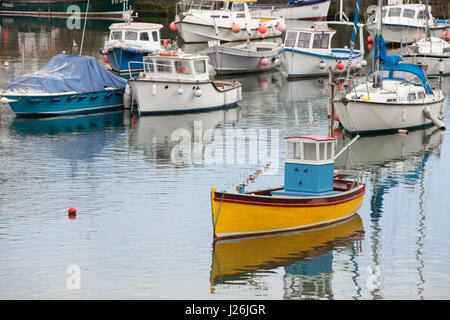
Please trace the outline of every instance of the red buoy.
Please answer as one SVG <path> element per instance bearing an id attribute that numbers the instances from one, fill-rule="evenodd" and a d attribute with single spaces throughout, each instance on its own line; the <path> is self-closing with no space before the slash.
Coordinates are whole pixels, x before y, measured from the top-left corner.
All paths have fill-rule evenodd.
<path id="1" fill-rule="evenodd" d="M 109 60 L 106 54 L 105 56 L 104 54 L 103 59 L 104 57 L 104 62 L 107 64 L 109 64 Z"/>
<path id="2" fill-rule="evenodd" d="M 367 39 L 369 43 L 373 42 L 373 37 L 369 35 Z"/>
<path id="3" fill-rule="evenodd" d="M 269 60 L 266 58 L 261 58 L 260 61 L 260 65 L 263 66 L 267 66 L 269 64 Z"/>
<path id="4" fill-rule="evenodd" d="M 235 33 L 237 33 L 241 31 L 241 27 L 237 24 L 233 24 L 232 27 L 232 31 Z"/>
<path id="5" fill-rule="evenodd" d="M 374 45 L 372 42 L 369 42 L 368 45 L 368 49 L 371 50 L 373 49 Z"/>
<path id="6" fill-rule="evenodd" d="M 262 24 L 260 24 L 258 28 L 258 30 L 261 34 L 265 34 L 266 33 L 268 29 L 266 25 Z"/>
<path id="7" fill-rule="evenodd" d="M 343 70 L 344 68 L 344 64 L 340 61 L 336 64 L 336 68 L 339 70 Z"/>
<path id="8" fill-rule="evenodd" d="M 75 207 L 70 207 L 68 210 L 69 215 L 76 215 L 77 211 Z"/>
<path id="9" fill-rule="evenodd" d="M 178 29 L 177 24 L 176 26 L 175 22 L 171 22 L 170 25 L 170 29 L 173 31 L 177 31 Z"/>

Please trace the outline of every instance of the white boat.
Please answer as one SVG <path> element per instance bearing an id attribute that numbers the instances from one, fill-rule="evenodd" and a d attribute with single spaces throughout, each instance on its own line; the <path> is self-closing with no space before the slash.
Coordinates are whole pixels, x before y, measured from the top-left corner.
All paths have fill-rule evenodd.
<path id="1" fill-rule="evenodd" d="M 389 0 L 388 5 L 383 7 L 381 14 L 376 11 L 369 18 L 367 24 L 368 31 L 374 36 L 377 24 L 380 15 L 382 19 L 383 36 L 386 43 L 403 44 L 411 44 L 424 37 L 425 30 L 428 25 L 432 35 L 436 37 L 443 37 L 446 30 L 450 28 L 450 23 L 447 21 L 436 20 L 431 13 L 431 7 L 423 4 L 403 4 L 401 0 Z M 373 11 L 374 7 L 369 7 L 368 12 Z"/>
<path id="2" fill-rule="evenodd" d="M 284 43 L 284 59 L 285 69 L 289 78 L 296 78 L 318 76 L 324 76 L 328 74 L 328 69 L 331 68 L 334 73 L 342 72 L 347 66 L 350 61 L 354 69 L 359 69 L 367 64 L 363 57 L 363 52 L 360 50 L 352 50 L 345 48 L 332 48 L 331 45 L 332 38 L 337 31 L 327 28 L 314 28 L 291 28 L 287 30 Z"/>
<path id="3" fill-rule="evenodd" d="M 226 108 L 233 107 L 242 99 L 241 84 L 236 82 L 213 81 L 209 79 L 208 67 L 208 56 L 169 52 L 146 56 L 143 61 L 144 71 L 136 78 L 131 77 L 128 81 L 136 101 L 139 115 L 157 115 L 209 111 Z"/>
<path id="4" fill-rule="evenodd" d="M 109 63 L 112 70 L 115 74 L 122 76 L 127 77 L 131 68 L 132 74 L 137 74 L 142 71 L 142 64 L 136 64 L 131 62 L 142 62 L 143 56 L 154 53 L 157 53 L 165 49 L 161 45 L 160 30 L 164 27 L 160 24 L 128 21 L 124 23 L 115 23 L 109 26 L 110 32 L 109 37 L 100 53 L 106 56 L 105 62 Z"/>
<path id="5" fill-rule="evenodd" d="M 252 13 L 265 14 L 274 14 L 287 20 L 296 20 L 319 21 L 325 21 L 327 18 L 331 0 L 288 0 L 288 4 L 274 4 L 254 5 L 250 5 L 249 8 Z"/>
<path id="6" fill-rule="evenodd" d="M 438 75 L 446 76 L 450 75 L 450 44 L 446 41 L 442 39 L 434 37 L 422 39 L 413 44 L 406 47 L 406 52 L 402 52 L 402 57 L 405 62 L 421 65 L 427 75 L 435 76 Z"/>
<path id="7" fill-rule="evenodd" d="M 233 74 L 259 72 L 271 70 L 281 65 L 282 59 L 283 45 L 273 42 L 253 42 L 247 41 L 246 43 L 237 45 L 233 43 L 222 44 L 214 40 L 206 51 L 215 70 L 219 74 Z"/>
<path id="8" fill-rule="evenodd" d="M 211 40 L 230 41 L 240 41 L 250 39 L 260 39 L 274 37 L 279 37 L 285 29 L 285 19 L 274 16 L 265 16 L 253 15 L 249 10 L 247 3 L 256 0 L 183 0 L 177 4 L 177 11 L 175 19 L 171 27 L 172 30 L 177 30 L 185 43 L 206 42 Z"/>
<path id="9" fill-rule="evenodd" d="M 445 105 L 442 90 L 442 81 L 437 81 L 434 87 L 428 80 L 421 66 L 401 62 L 401 56 L 387 56 L 385 44 L 381 32 L 381 20 L 378 25 L 375 41 L 374 58 L 376 67 L 373 76 L 369 75 L 370 79 L 358 85 L 350 85 L 349 92 L 339 91 L 340 98 L 334 100 L 335 109 L 341 123 L 347 132 L 354 133 L 361 133 L 387 131 L 392 131 L 422 127 L 433 124 L 440 128 L 446 128 L 439 116 L 443 114 Z M 436 80 L 443 80 L 439 76 Z M 378 8 L 381 10 L 381 3 Z"/>

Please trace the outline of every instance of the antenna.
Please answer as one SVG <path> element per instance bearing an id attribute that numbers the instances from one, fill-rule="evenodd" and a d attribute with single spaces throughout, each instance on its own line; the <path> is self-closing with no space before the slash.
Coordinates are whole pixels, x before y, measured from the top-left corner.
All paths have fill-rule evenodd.
<path id="1" fill-rule="evenodd" d="M 90 3 L 90 0 L 88 0 L 85 14 L 85 18 L 83 30 L 82 37 L 80 52 L 79 56 L 81 56 L 82 55 L 83 47 L 85 32 L 86 25 L 88 12 Z"/>

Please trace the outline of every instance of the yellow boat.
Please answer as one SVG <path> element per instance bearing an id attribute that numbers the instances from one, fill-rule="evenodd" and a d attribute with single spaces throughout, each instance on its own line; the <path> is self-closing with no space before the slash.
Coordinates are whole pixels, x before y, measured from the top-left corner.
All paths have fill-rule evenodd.
<path id="1" fill-rule="evenodd" d="M 300 268 L 305 272 L 314 267 L 321 272 L 327 269 L 326 265 L 331 264 L 331 259 L 323 259 L 324 256 L 328 256 L 335 246 L 346 247 L 364 238 L 364 229 L 360 216 L 357 214 L 348 220 L 318 229 L 303 231 L 299 231 L 277 235 L 225 240 L 214 242 L 210 280 L 212 294 L 216 285 L 243 278 L 260 270 L 268 270 L 280 267 L 285 267 L 287 272 L 299 264 L 311 264 L 310 268 Z M 318 262 L 322 265 L 317 266 Z"/>
<path id="2" fill-rule="evenodd" d="M 334 138 L 326 136 L 310 135 L 286 138 L 286 153 L 284 187 L 249 192 L 245 192 L 245 188 L 241 188 L 239 192 L 219 192 L 213 187 L 211 194 L 212 215 L 214 236 L 215 240 L 294 231 L 321 227 L 347 219 L 354 215 L 362 205 L 365 192 L 365 186 L 361 181 L 360 177 L 355 180 L 345 180 L 339 175 L 335 176 L 334 165 Z"/>

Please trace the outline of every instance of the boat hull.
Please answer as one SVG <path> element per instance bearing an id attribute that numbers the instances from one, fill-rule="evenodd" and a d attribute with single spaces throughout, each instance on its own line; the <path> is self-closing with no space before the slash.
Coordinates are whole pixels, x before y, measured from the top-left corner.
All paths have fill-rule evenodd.
<path id="1" fill-rule="evenodd" d="M 429 76 L 450 76 L 450 56 L 438 57 L 440 56 L 422 55 L 403 55 L 402 57 L 403 61 L 407 63 L 418 64 L 424 66 L 425 73 Z"/>
<path id="2" fill-rule="evenodd" d="M 81 13 L 85 14 L 88 0 L 59 0 L 37 1 L 24 0 L 20 1 L 12 1 L 4 0 L 0 2 L 0 15 L 7 15 L 33 16 L 46 17 L 60 17 L 64 18 L 73 16 L 77 9 Z M 88 17 L 93 18 L 123 18 L 123 0 L 118 1 L 91 1 L 88 13 Z M 129 7 L 125 10 L 134 9 L 134 0 L 128 0 Z"/>
<path id="3" fill-rule="evenodd" d="M 383 36 L 385 43 L 390 44 L 410 44 L 414 43 L 425 36 L 425 27 L 410 26 L 406 25 L 382 24 L 382 30 Z M 449 25 L 442 25 L 444 26 L 430 28 L 431 35 L 434 37 L 442 38 L 445 32 Z M 367 26 L 369 32 L 373 37 L 376 33 L 376 26 L 372 24 Z"/>
<path id="4" fill-rule="evenodd" d="M 86 93 L 57 94 L 49 95 L 18 96 L 7 94 L 3 96 L 11 100 L 9 104 L 14 113 L 18 116 L 43 116 L 66 115 L 83 114 L 106 111 L 114 110 L 123 108 L 123 97 L 124 89 L 110 90 Z"/>
<path id="5" fill-rule="evenodd" d="M 233 74 L 242 73 L 261 72 L 271 70 L 275 68 L 281 64 L 281 54 L 284 48 L 273 49 L 269 51 L 250 51 L 216 45 L 207 49 L 206 53 L 209 57 L 212 64 L 217 73 L 222 74 Z M 269 63 L 265 66 L 261 64 L 261 59 L 266 58 Z"/>
<path id="6" fill-rule="evenodd" d="M 276 24 L 280 22 L 284 24 L 284 19 L 274 19 L 271 21 L 266 21 L 267 32 L 263 34 L 258 31 L 259 19 L 252 19 L 252 23 L 248 26 L 248 30 L 243 26 L 248 24 L 245 20 L 239 23 L 242 24 L 241 31 L 236 33 L 232 31 L 233 21 L 228 19 L 218 20 L 214 23 L 214 19 L 197 17 L 190 15 L 183 16 L 181 23 L 177 15 L 175 22 L 182 38 L 185 43 L 192 43 L 207 42 L 211 40 L 218 40 L 227 42 L 236 41 L 240 41 L 269 38 L 274 37 L 281 37 L 282 32 L 276 28 Z"/>
<path id="7" fill-rule="evenodd" d="M 284 59 L 285 69 L 288 74 L 288 78 L 298 78 L 307 77 L 324 76 L 328 75 L 328 70 L 331 66 L 332 72 L 337 73 L 345 71 L 350 60 L 352 65 L 356 65 L 363 60 L 363 58 L 360 51 L 354 49 L 351 60 L 349 57 L 349 49 L 332 49 L 331 54 L 318 54 L 292 48 L 286 48 L 283 55 Z M 344 65 L 344 69 L 341 70 L 337 69 L 337 65 L 340 60 Z M 325 65 L 322 69 L 319 65 L 323 61 Z"/>
<path id="8" fill-rule="evenodd" d="M 212 81 L 196 82 L 191 82 L 155 81 L 133 79 L 128 81 L 135 96 L 138 107 L 139 115 L 158 115 L 208 111 L 230 107 L 234 107 L 241 99 L 241 87 L 239 83 L 234 83 L 225 90 L 221 91 L 214 85 Z M 196 95 L 196 90 L 200 90 L 200 96 Z"/>
<path id="9" fill-rule="evenodd" d="M 275 11 L 278 17 L 279 16 L 285 19 L 290 20 L 324 21 L 327 19 L 329 9 L 331 1 L 329 0 L 312 0 L 308 1 L 305 1 L 294 4 L 276 5 L 270 6 L 268 5 L 264 6 L 252 5 L 248 8 L 253 12 L 263 15 L 268 15 Z"/>
<path id="10" fill-rule="evenodd" d="M 427 107 L 430 109 L 432 116 L 437 117 L 440 113 L 443 107 L 444 99 L 440 99 L 432 103 L 419 103 L 406 105 L 397 103 L 378 103 L 367 101 L 349 101 L 346 106 L 341 100 L 335 101 L 336 112 L 340 122 L 346 130 L 351 133 L 367 133 L 385 131 L 395 131 L 401 129 L 411 129 L 426 126 L 432 124 L 432 120 L 426 117 L 424 113 L 424 108 Z"/>
<path id="11" fill-rule="evenodd" d="M 362 205 L 366 186 L 362 184 L 347 192 L 325 197 L 311 197 L 307 198 L 291 197 L 275 198 L 269 195 L 265 196 L 242 194 L 219 193 L 212 189 L 211 196 L 214 233 L 215 239 L 222 239 L 255 236 L 260 235 L 278 233 L 317 228 L 347 219 L 354 215 Z"/>

